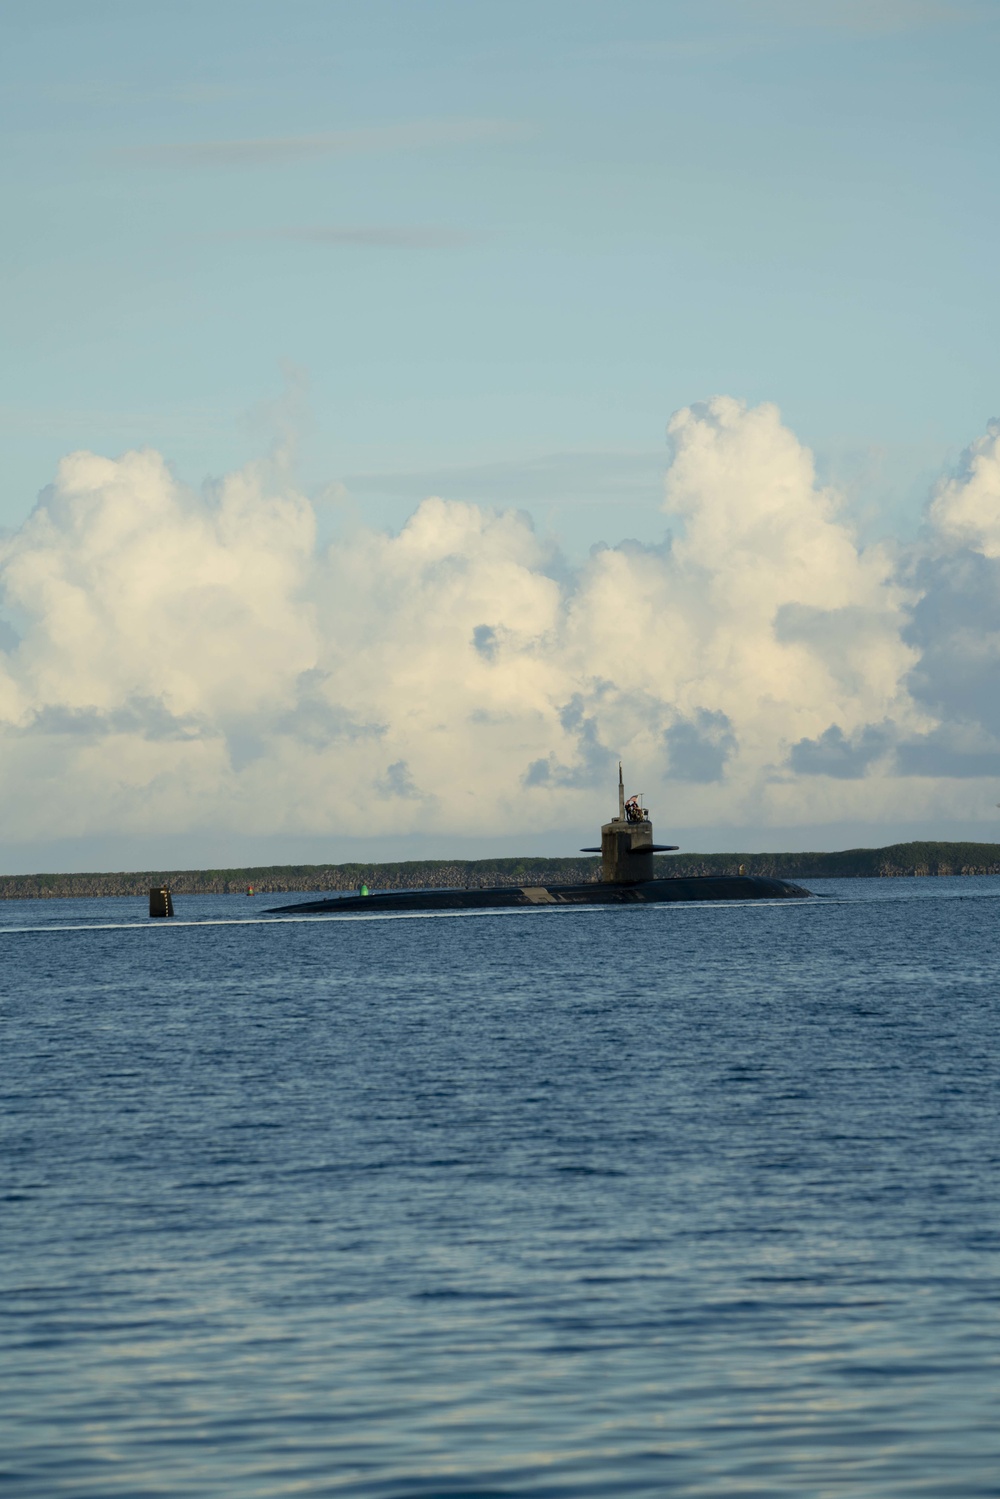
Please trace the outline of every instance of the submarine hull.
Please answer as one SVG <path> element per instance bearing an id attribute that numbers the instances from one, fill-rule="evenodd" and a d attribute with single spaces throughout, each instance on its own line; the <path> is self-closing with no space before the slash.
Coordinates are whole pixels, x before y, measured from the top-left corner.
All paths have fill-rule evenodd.
<path id="1" fill-rule="evenodd" d="M 386 912 L 466 910 L 542 906 L 638 904 L 797 898 L 811 898 L 811 892 L 790 882 L 768 877 L 735 875 L 675 877 L 649 880 L 634 884 L 598 884 L 498 887 L 479 889 L 433 889 L 393 892 L 302 902 L 271 909 L 267 914 L 340 914 L 357 911 Z"/>

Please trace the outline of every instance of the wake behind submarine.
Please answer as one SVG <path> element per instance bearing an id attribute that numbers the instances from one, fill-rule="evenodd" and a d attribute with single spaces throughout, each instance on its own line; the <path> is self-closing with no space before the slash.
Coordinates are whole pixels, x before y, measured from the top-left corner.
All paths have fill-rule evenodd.
<path id="1" fill-rule="evenodd" d="M 654 870 L 653 854 L 676 851 L 677 845 L 654 845 L 648 810 L 640 805 L 639 796 L 625 797 L 622 769 L 619 763 L 618 815 L 602 826 L 601 848 L 586 848 L 580 852 L 602 854 L 601 883 L 464 889 L 430 889 L 328 898 L 271 909 L 267 914 L 344 913 L 362 909 L 368 912 L 404 912 L 485 909 L 534 906 L 629 905 L 677 902 L 744 901 L 751 899 L 809 898 L 812 892 L 787 881 L 759 876 L 678 876 L 658 878 Z"/>

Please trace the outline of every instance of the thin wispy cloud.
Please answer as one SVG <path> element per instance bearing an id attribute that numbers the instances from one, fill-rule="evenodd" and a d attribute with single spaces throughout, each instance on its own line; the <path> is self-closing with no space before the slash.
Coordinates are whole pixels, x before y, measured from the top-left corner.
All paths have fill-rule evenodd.
<path id="1" fill-rule="evenodd" d="M 796 32 L 832 31 L 863 36 L 891 35 L 929 27 L 966 25 L 987 15 L 980 0 L 878 0 L 721 0 L 706 8 L 710 25 L 702 35 L 623 37 L 580 49 L 573 56 L 603 64 L 636 65 L 691 65 L 725 58 L 733 54 L 770 50 Z"/>
<path id="2" fill-rule="evenodd" d="M 519 460 L 408 471 L 369 472 L 344 475 L 344 483 L 350 494 L 403 497 L 417 504 L 428 495 L 495 505 L 581 506 L 643 503 L 657 509 L 662 503 L 662 488 L 666 460 L 662 448 L 633 452 L 586 451 L 546 454 Z"/>
<path id="3" fill-rule="evenodd" d="M 109 432 L 147 435 L 151 427 L 167 431 L 172 437 L 182 434 L 218 432 L 232 421 L 229 407 L 198 402 L 169 404 L 131 409 L 123 406 L 69 406 L 2 403 L 0 407 L 0 433 L 53 437 L 65 442 L 79 441 L 82 433 Z"/>
<path id="4" fill-rule="evenodd" d="M 771 44 L 761 36 L 750 36 L 744 31 L 723 34 L 713 25 L 710 35 L 680 39 L 649 37 L 624 38 L 578 49 L 571 55 L 586 62 L 629 66 L 650 64 L 658 66 L 668 64 L 688 65 L 711 60 L 733 53 L 744 53 L 750 49 L 760 50 Z"/>
<path id="5" fill-rule="evenodd" d="M 208 140 L 155 144 L 129 148 L 120 154 L 136 164 L 165 167 L 198 168 L 278 165 L 311 158 L 365 154 L 522 139 L 529 133 L 523 123 L 486 119 L 456 119 L 439 121 L 418 121 L 388 126 L 365 127 L 299 136 L 281 136 L 224 140 Z"/>
<path id="6" fill-rule="evenodd" d="M 973 0 L 736 0 L 735 12 L 752 18 L 811 28 L 833 29 L 874 35 L 901 32 L 929 26 L 964 24 L 982 15 L 982 8 Z"/>
<path id="7" fill-rule="evenodd" d="M 431 226 L 356 226 L 316 225 L 269 229 L 248 229 L 223 232 L 212 238 L 228 241 L 279 241 L 308 243 L 320 245 L 390 248 L 444 248 L 459 247 L 472 243 L 474 237 L 463 231 Z"/>
<path id="8" fill-rule="evenodd" d="M 260 100 L 263 86 L 259 80 L 234 82 L 213 82 L 181 81 L 157 84 L 150 81 L 116 77 L 48 86 L 42 90 L 45 97 L 57 103 L 101 107 L 138 107 L 156 103 L 191 105 L 217 104 L 249 99 Z"/>

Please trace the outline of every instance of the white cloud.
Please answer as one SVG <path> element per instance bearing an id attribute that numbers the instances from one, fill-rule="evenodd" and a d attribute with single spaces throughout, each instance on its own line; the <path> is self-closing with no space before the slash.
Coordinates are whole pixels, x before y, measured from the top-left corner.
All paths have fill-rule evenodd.
<path id="1" fill-rule="evenodd" d="M 938 488 L 931 509 L 931 519 L 947 545 L 964 545 L 989 557 L 1000 557 L 1000 421 L 992 421 L 984 435 L 972 444 L 965 454 L 961 472 L 957 477 L 944 481 Z"/>
<path id="2" fill-rule="evenodd" d="M 990 772 L 1000 744 L 1000 716 L 977 706 L 1000 661 L 1000 620 L 975 633 L 1000 613 L 997 432 L 972 445 L 964 473 L 939 489 L 921 554 L 900 560 L 884 547 L 861 548 L 833 493 L 817 485 L 811 457 L 771 408 L 718 398 L 675 416 L 664 506 L 678 532 L 657 549 L 630 543 L 599 550 L 572 572 L 520 513 L 428 498 L 397 536 L 360 528 L 317 554 L 312 507 L 264 465 L 250 466 L 198 495 L 178 483 L 159 454 L 136 451 L 116 461 L 81 452 L 66 459 L 29 520 L 0 546 L 0 583 L 13 629 L 0 656 L 0 810 L 10 839 L 184 830 L 382 835 L 390 831 L 496 835 L 593 821 L 604 813 L 616 756 L 668 826 L 889 818 Z"/>

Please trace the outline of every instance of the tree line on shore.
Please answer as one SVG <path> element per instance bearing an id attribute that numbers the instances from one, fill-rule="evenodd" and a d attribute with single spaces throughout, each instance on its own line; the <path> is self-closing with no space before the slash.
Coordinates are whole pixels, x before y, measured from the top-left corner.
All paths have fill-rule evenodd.
<path id="1" fill-rule="evenodd" d="M 596 882 L 600 876 L 599 858 L 523 858 L 463 861 L 421 860 L 390 863 L 267 866 L 244 869 L 17 875 L 0 876 L 0 899 L 33 899 L 79 897 L 131 897 L 147 895 L 149 888 L 166 885 L 176 894 L 244 894 L 251 885 L 259 895 L 357 890 L 363 883 L 373 890 L 459 887 L 466 888 Z M 856 849 L 837 852 L 688 854 L 661 856 L 656 862 L 658 877 L 744 873 L 797 880 L 855 877 L 903 877 L 1000 874 L 1000 843 L 911 842 L 875 849 Z"/>

